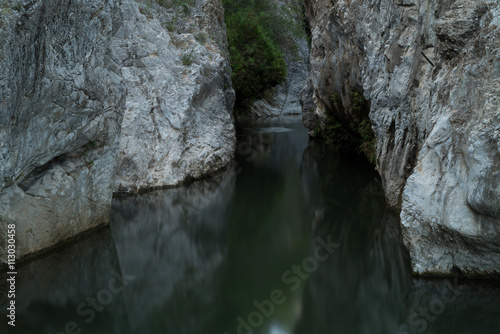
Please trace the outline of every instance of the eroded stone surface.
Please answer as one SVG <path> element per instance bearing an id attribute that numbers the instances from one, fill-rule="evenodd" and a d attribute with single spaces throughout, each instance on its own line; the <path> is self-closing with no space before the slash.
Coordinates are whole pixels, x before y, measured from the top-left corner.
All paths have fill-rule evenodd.
<path id="1" fill-rule="evenodd" d="M 88 230 L 108 223 L 113 189 L 129 191 L 174 184 L 213 172 L 228 164 L 234 153 L 235 137 L 231 113 L 234 102 L 234 92 L 231 85 L 222 4 L 216 0 L 200 1 L 188 11 L 182 8 L 140 4 L 134 1 L 99 1 L 89 0 L 73 1 L 64 6 L 57 0 L 18 1 L 0 1 L 0 177 L 0 262 L 5 263 L 8 224 L 16 224 L 17 259 L 41 251 Z"/>
<path id="2" fill-rule="evenodd" d="M 228 164 L 233 157 L 235 146 L 235 135 L 232 117 L 234 94 L 230 80 L 230 67 L 228 58 L 223 9 L 218 0 L 206 0 L 191 8 L 191 14 L 180 14 L 177 9 L 167 9 L 158 5 L 146 7 L 132 0 L 124 0 L 122 7 L 124 23 L 113 39 L 112 49 L 122 66 L 124 80 L 128 91 L 120 141 L 119 169 L 115 184 L 115 191 L 136 191 L 142 189 L 177 184 L 187 179 L 196 178 L 215 171 Z M 176 27 L 169 26 L 170 20 L 176 20 Z"/>
<path id="3" fill-rule="evenodd" d="M 3 11 L 0 30 L 0 146 L 0 261 L 5 263 L 7 247 L 7 224 L 16 224 L 16 258 L 45 249 L 85 231 L 108 222 L 112 193 L 112 180 L 116 172 L 116 157 L 122 112 L 125 100 L 125 89 L 116 64 L 109 55 L 109 47 L 113 33 L 122 22 L 116 1 L 73 1 L 62 7 L 60 0 L 23 1 L 20 7 Z"/>
<path id="4" fill-rule="evenodd" d="M 327 110 L 333 110 L 338 118 L 347 117 L 341 113 L 350 109 L 349 93 L 354 90 L 362 91 L 371 104 L 370 117 L 377 140 L 377 168 L 381 175 L 388 203 L 400 209 L 405 241 L 411 253 L 413 271 L 418 274 L 445 274 L 460 273 L 473 275 L 498 274 L 500 270 L 500 197 L 499 176 L 500 170 L 499 145 L 500 41 L 499 37 L 500 9 L 497 1 L 386 1 L 326 1 L 308 2 L 306 6 L 312 29 L 311 69 L 309 79 L 317 109 L 303 114 L 310 128 L 324 117 Z M 339 94 L 344 108 L 333 108 L 335 94 Z"/>

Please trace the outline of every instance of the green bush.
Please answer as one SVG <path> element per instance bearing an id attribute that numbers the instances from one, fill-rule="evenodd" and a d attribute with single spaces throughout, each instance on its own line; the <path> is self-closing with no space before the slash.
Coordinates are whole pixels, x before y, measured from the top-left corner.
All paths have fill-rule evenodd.
<path id="1" fill-rule="evenodd" d="M 284 80 L 286 76 L 286 63 L 280 50 L 276 45 L 266 34 L 262 26 L 259 24 L 258 15 L 251 10 L 245 10 L 228 16 L 225 24 L 232 29 L 228 29 L 228 35 L 231 66 L 232 66 L 232 80 L 238 102 L 242 103 L 242 101 L 258 97 L 268 89 L 278 84 Z"/>
<path id="2" fill-rule="evenodd" d="M 201 44 L 205 44 L 207 42 L 207 38 L 205 34 L 201 32 L 200 32 L 195 35 L 195 39 Z"/>
<path id="3" fill-rule="evenodd" d="M 279 5 L 277 1 L 263 0 L 223 0 L 223 4 L 225 8 L 226 18 L 236 13 L 247 12 L 252 19 L 257 20 L 258 25 L 262 28 L 266 35 L 284 52 L 296 52 L 296 47 L 295 38 L 306 38 L 305 16 L 303 4 L 301 0 L 289 0 L 286 6 Z M 233 27 L 228 27 L 229 31 Z"/>
<path id="4" fill-rule="evenodd" d="M 295 38 L 305 36 L 302 17 L 303 10 L 300 6 L 299 0 L 287 7 L 280 6 L 275 2 L 267 0 L 223 0 L 225 9 L 230 58 L 232 69 L 232 80 L 236 95 L 236 112 L 242 113 L 256 98 L 261 98 L 266 91 L 285 80 L 287 71 L 283 52 L 292 53 L 296 51 Z"/>
<path id="5" fill-rule="evenodd" d="M 193 62 L 193 58 L 191 53 L 189 54 L 183 54 L 181 58 L 183 65 L 188 66 L 192 64 Z"/>
<path id="6" fill-rule="evenodd" d="M 322 138 L 326 141 L 326 143 L 335 147 L 342 150 L 348 150 L 352 143 L 356 141 L 356 137 L 351 128 L 345 126 L 334 118 L 331 114 L 328 114 L 322 125 L 317 127 L 314 131 L 315 136 Z"/>
<path id="7" fill-rule="evenodd" d="M 355 90 L 350 93 L 350 98 L 353 117 L 351 124 L 351 126 L 359 136 L 359 143 L 357 149 L 358 153 L 363 153 L 372 164 L 376 164 L 376 140 L 371 125 L 368 114 L 369 114 L 369 104 L 361 93 Z"/>

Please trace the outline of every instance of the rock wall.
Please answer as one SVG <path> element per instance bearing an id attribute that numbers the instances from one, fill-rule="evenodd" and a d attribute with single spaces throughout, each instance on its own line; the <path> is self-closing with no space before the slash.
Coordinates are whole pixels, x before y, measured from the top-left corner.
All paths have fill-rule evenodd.
<path id="1" fill-rule="evenodd" d="M 119 2 L 111 0 L 106 1 L 96 0 L 81 1 L 46 0 L 42 1 L 25 1 L 17 5 L 13 2 L 2 2 L 3 9 L 0 20 L 0 83 L 0 260 L 5 263 L 7 247 L 7 224 L 15 224 L 17 257 L 43 250 L 80 233 L 108 222 L 112 193 L 112 180 L 116 172 L 116 155 L 125 96 L 125 89 L 117 66 L 110 56 L 111 37 L 120 23 Z"/>
<path id="2" fill-rule="evenodd" d="M 121 64 L 128 92 L 120 141 L 119 169 L 115 184 L 115 191 L 136 191 L 140 189 L 172 185 L 213 172 L 228 164 L 232 159 L 235 147 L 235 134 L 232 116 L 234 93 L 230 79 L 230 67 L 228 58 L 223 9 L 219 0 L 200 0 L 196 5 L 178 8 L 175 3 L 170 3 L 165 7 L 147 2 L 141 3 L 131 0 L 123 0 L 124 24 L 113 38 L 112 49 Z"/>
<path id="3" fill-rule="evenodd" d="M 0 263 L 6 263 L 7 225 L 16 224 L 17 259 L 47 249 L 91 229 L 108 223 L 113 190 L 130 191 L 175 184 L 187 179 L 200 177 L 223 167 L 232 159 L 235 142 L 231 111 L 234 103 L 234 92 L 231 85 L 222 5 L 218 0 L 208 0 L 185 6 L 171 1 L 137 3 L 130 0 L 78 1 L 48 0 L 4 1 L 0 2 L 0 147 Z"/>
<path id="4" fill-rule="evenodd" d="M 306 1 L 307 15 L 311 24 L 312 41 L 309 78 L 310 90 L 317 108 L 307 110 L 303 116 L 306 124 L 313 128 L 331 110 L 338 119 L 349 118 L 350 103 L 349 96 L 353 90 L 362 92 L 371 104 L 370 117 L 377 141 L 377 168 L 381 175 L 388 203 L 401 210 L 401 220 L 405 242 L 410 251 L 413 271 L 417 274 L 497 275 L 500 271 L 500 148 L 499 144 L 500 42 L 499 36 L 500 6 L 497 1 L 448 0 L 439 2 L 420 0 L 380 0 L 328 1 Z M 343 108 L 336 108 L 334 96 L 340 96 Z"/>

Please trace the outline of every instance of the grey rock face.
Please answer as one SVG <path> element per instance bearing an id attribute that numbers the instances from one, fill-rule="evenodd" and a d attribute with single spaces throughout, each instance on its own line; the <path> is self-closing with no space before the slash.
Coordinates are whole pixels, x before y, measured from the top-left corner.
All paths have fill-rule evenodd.
<path id="1" fill-rule="evenodd" d="M 228 164 L 234 156 L 235 136 L 232 115 L 234 95 L 230 80 L 230 68 L 228 59 L 223 10 L 221 3 L 216 0 L 206 0 L 191 8 L 189 17 L 175 8 L 167 9 L 158 5 L 148 6 L 129 0 L 124 0 L 122 7 L 124 23 L 113 39 L 112 49 L 121 64 L 128 93 L 120 140 L 119 169 L 115 184 L 115 191 L 136 191 L 142 189 L 177 184 L 189 178 L 196 178 L 215 171 Z"/>
<path id="2" fill-rule="evenodd" d="M 108 222 L 112 190 L 111 181 L 116 171 L 116 156 L 125 92 L 117 67 L 109 55 L 109 47 L 113 32 L 121 22 L 116 1 L 73 1 L 63 6 L 59 0 L 22 2 L 21 8 L 2 10 L 0 33 L 0 161 L 0 263 L 6 260 L 7 224 L 16 224 L 16 249 L 18 258 L 49 247 L 94 227 Z"/>
<path id="3" fill-rule="evenodd" d="M 377 140 L 377 168 L 381 174 L 388 204 L 400 208 L 405 242 L 410 251 L 413 270 L 415 274 L 442 274 L 487 275 L 500 273 L 500 172 L 499 145 L 500 41 L 499 37 L 500 9 L 497 1 L 471 1 L 467 0 L 434 2 L 421 0 L 397 2 L 384 1 L 319 1 L 306 4 L 312 30 L 311 69 L 309 78 L 317 108 L 307 119 L 322 118 L 331 106 L 330 94 L 340 93 L 345 110 L 349 109 L 349 91 L 360 90 L 371 103 L 370 117 Z"/>
<path id="4" fill-rule="evenodd" d="M 16 316 L 27 320 L 23 322 L 16 322 L 16 331 L 25 334 L 50 333 L 64 333 L 68 322 L 74 322 L 77 326 L 76 331 L 98 333 L 112 332 L 116 329 L 119 333 L 126 334 L 131 333 L 124 319 L 128 316 L 126 305 L 121 292 L 113 293 L 109 290 L 110 283 L 114 283 L 116 277 L 123 278 L 127 284 L 122 290 L 129 289 L 134 279 L 135 273 L 120 265 L 112 235 L 109 230 L 97 234 L 80 242 L 65 248 L 63 252 L 55 252 L 42 258 L 19 267 L 16 282 Z M 77 314 L 76 309 L 87 310 L 87 298 L 96 298 L 102 291 L 107 291 L 112 294 L 112 302 L 96 314 L 91 323 L 87 324 L 82 317 Z M 0 298 L 0 307 L 7 308 L 10 300 L 3 294 Z M 0 327 L 3 333 L 9 333 L 8 325 L 4 322 Z M 57 311 L 58 317 L 49 316 Z M 1 288 L 5 292 L 5 285 Z M 118 290 L 122 287 L 117 285 Z"/>
<path id="5" fill-rule="evenodd" d="M 94 227 L 108 223 L 113 189 L 129 191 L 174 184 L 212 172 L 228 164 L 234 154 L 235 136 L 231 112 L 234 102 L 234 93 L 231 84 L 222 4 L 216 0 L 201 1 L 189 13 L 172 5 L 171 10 L 157 5 L 140 5 L 134 1 L 74 1 L 63 6 L 60 0 L 24 1 L 19 8 L 7 0 L 0 3 L 0 131 L 0 262 L 6 263 L 7 224 L 16 224 L 17 259 L 48 248 Z"/>

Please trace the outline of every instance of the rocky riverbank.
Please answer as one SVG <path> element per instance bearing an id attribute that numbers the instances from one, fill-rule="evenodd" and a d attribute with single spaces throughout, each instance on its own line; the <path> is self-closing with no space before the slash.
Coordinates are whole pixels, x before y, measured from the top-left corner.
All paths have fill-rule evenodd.
<path id="1" fill-rule="evenodd" d="M 312 42 L 310 59 L 309 90 L 317 108 L 305 108 L 304 120 L 311 129 L 322 124 L 329 113 L 341 121 L 352 118 L 351 92 L 361 92 L 370 103 L 370 118 L 376 138 L 376 166 L 382 178 L 387 200 L 391 206 L 401 211 L 404 239 L 411 255 L 413 273 L 418 274 L 489 276 L 500 274 L 500 153 L 499 138 L 500 48 L 499 29 L 500 7 L 497 1 L 473 1 L 467 0 L 434 2 L 421 0 L 405 1 L 321 1 L 306 1 L 306 12 L 311 25 Z"/>
<path id="2" fill-rule="evenodd" d="M 55 0 L 0 1 L 0 38 L 2 42 L 0 55 L 0 262 L 6 263 L 7 224 L 16 224 L 17 259 L 48 249 L 94 228 L 107 224 L 113 191 L 135 192 L 141 189 L 172 185 L 216 171 L 229 163 L 234 155 L 235 137 L 232 116 L 234 93 L 231 84 L 223 10 L 219 0 L 211 0 L 189 3 L 116 0 L 99 1 L 89 0 L 65 3 Z"/>

